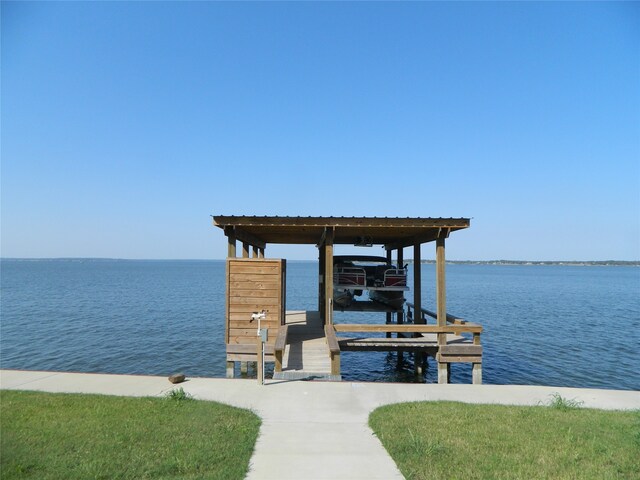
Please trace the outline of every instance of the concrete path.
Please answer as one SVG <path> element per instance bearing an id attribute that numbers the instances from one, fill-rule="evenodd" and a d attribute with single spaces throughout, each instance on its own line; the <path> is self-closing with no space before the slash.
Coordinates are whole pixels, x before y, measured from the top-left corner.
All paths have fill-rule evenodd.
<path id="1" fill-rule="evenodd" d="M 547 403 L 553 393 L 583 402 L 586 408 L 617 409 L 640 409 L 640 392 L 531 386 L 463 385 L 272 381 L 261 387 L 255 380 L 190 378 L 181 387 L 198 399 L 217 401 L 252 410 L 264 420 L 252 459 L 248 479 L 384 479 L 403 478 L 396 466 L 367 425 L 369 412 L 382 405 L 410 401 L 454 400 L 470 403 L 490 403 L 524 405 Z M 159 396 L 176 387 L 164 377 L 0 370 L 0 388 L 60 392 L 92 393 L 131 396 Z"/>

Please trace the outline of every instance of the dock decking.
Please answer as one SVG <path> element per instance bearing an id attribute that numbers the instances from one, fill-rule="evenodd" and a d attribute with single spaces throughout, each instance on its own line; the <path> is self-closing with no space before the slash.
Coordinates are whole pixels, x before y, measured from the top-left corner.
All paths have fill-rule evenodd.
<path id="1" fill-rule="evenodd" d="M 474 324 L 458 325 L 442 328 L 432 325 L 420 324 L 388 325 L 370 325 L 336 324 L 323 327 L 319 312 L 309 311 L 287 311 L 286 316 L 286 323 L 281 330 L 280 340 L 275 342 L 276 356 L 279 349 L 281 356 L 281 368 L 276 368 L 272 378 L 283 380 L 340 380 L 339 351 L 387 351 L 410 352 L 432 356 L 445 367 L 441 374 L 448 374 L 448 364 L 462 362 L 473 364 L 473 383 L 481 383 L 482 346 L 472 337 L 465 336 L 458 332 L 448 333 L 443 330 L 473 331 L 479 327 Z M 351 332 L 387 332 L 388 337 L 355 335 Z M 348 337 L 336 334 L 349 332 Z M 443 332 L 431 333 L 434 329 Z M 421 356 L 415 361 L 421 361 Z"/>
<path id="2" fill-rule="evenodd" d="M 364 350 L 368 351 L 375 350 L 379 350 L 386 351 L 394 349 L 401 349 L 405 351 L 424 351 L 434 357 L 437 353 L 439 348 L 438 343 L 437 334 L 422 333 L 417 337 L 400 337 L 396 338 L 351 336 L 345 337 L 341 336 L 337 337 L 338 342 L 342 350 Z M 446 334 L 446 346 L 462 345 L 467 346 L 471 346 L 473 341 L 460 335 L 450 334 Z"/>
<path id="3" fill-rule="evenodd" d="M 282 372 L 274 372 L 274 379 L 296 380 L 303 379 L 326 380 L 341 380 L 341 375 L 331 375 L 331 367 L 330 354 L 326 339 L 325 332 L 319 312 L 307 311 L 286 311 L 287 340 L 283 356 Z"/>

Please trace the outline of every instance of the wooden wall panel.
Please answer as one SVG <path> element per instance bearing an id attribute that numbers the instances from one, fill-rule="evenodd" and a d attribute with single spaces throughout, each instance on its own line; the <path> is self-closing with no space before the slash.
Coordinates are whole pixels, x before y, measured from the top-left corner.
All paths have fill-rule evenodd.
<path id="1" fill-rule="evenodd" d="M 243 355 L 248 355 L 256 351 L 257 321 L 251 321 L 251 314 L 265 309 L 267 313 L 266 320 L 261 322 L 261 326 L 268 329 L 268 337 L 267 346 L 271 348 L 277 336 L 280 326 L 285 323 L 286 301 L 286 261 L 282 259 L 244 258 L 228 258 L 227 263 L 227 284 L 225 340 L 227 345 L 227 356 L 239 353 L 238 346 L 243 346 Z"/>

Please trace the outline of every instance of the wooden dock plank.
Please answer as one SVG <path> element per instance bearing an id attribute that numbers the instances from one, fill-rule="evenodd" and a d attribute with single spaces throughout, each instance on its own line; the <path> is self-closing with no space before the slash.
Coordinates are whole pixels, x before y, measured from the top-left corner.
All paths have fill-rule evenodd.
<path id="1" fill-rule="evenodd" d="M 413 333 L 437 333 L 441 334 L 456 333 L 482 333 L 482 327 L 478 325 L 472 325 L 468 324 L 462 325 L 448 325 L 444 326 L 421 324 L 405 324 L 401 325 L 395 324 L 381 324 L 377 325 L 369 324 L 338 324 L 334 325 L 337 332 L 387 332 L 396 333 L 400 332 Z"/>
<path id="2" fill-rule="evenodd" d="M 281 379 L 289 379 L 311 377 L 321 377 L 329 379 L 337 379 L 332 373 L 330 351 L 326 341 L 325 332 L 318 312 L 288 311 L 286 316 L 287 338 L 282 361 L 282 372 L 274 372 L 274 378 Z"/>

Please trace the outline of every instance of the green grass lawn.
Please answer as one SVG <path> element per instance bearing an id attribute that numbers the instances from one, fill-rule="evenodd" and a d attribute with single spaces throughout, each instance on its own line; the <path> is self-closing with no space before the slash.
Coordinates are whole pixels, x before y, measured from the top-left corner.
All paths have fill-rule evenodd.
<path id="1" fill-rule="evenodd" d="M 184 395 L 174 395 L 170 398 L 133 398 L 93 395 L 58 394 L 12 391 L 0 391 L 0 477 L 4 480 L 20 478 L 49 479 L 201 479 L 242 479 L 246 475 L 261 421 L 251 412 L 211 402 L 195 401 Z"/>
<path id="2" fill-rule="evenodd" d="M 575 408 L 562 402 L 555 402 L 555 406 L 523 407 L 491 405 L 475 405 L 451 402 L 431 402 L 398 404 L 382 407 L 372 412 L 368 422 L 407 479 L 640 479 L 640 412 L 620 412 Z"/>

